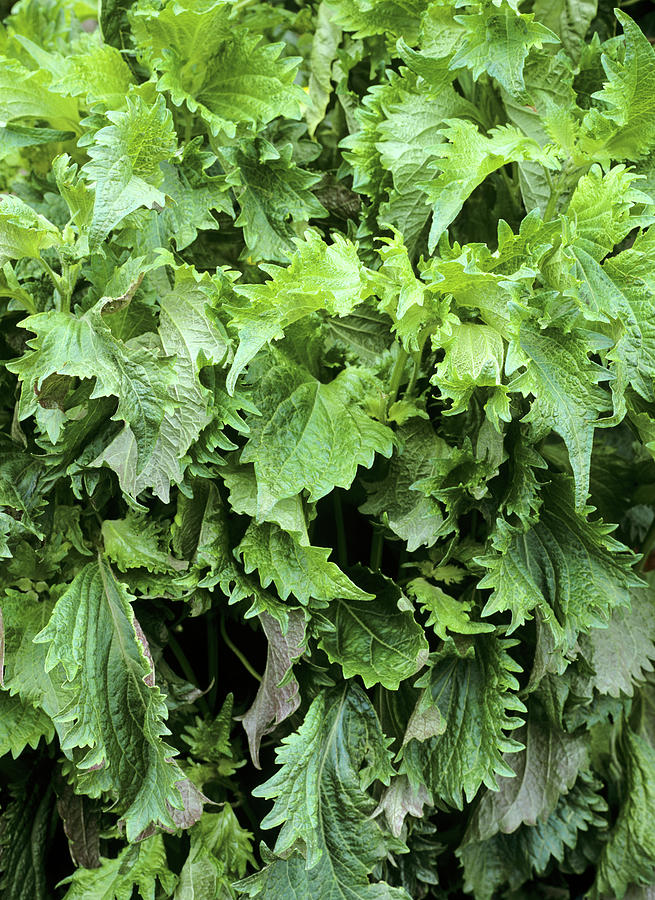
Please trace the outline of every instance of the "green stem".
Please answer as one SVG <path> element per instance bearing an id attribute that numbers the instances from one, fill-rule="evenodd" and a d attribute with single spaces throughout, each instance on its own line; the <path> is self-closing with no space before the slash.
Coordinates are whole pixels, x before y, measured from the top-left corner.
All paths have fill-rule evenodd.
<path id="1" fill-rule="evenodd" d="M 334 511 L 337 541 L 337 557 L 339 565 L 343 568 L 348 565 L 347 558 L 347 546 L 342 506 L 341 495 L 337 487 L 332 493 L 332 498 Z"/>
<path id="2" fill-rule="evenodd" d="M 189 682 L 200 688 L 199 681 L 193 670 L 187 657 L 179 643 L 171 631 L 168 632 L 168 644 L 184 675 Z M 200 696 L 197 702 L 199 707 L 206 716 L 210 716 L 211 712 L 208 704 L 204 696 Z"/>
<path id="3" fill-rule="evenodd" d="M 562 188 L 559 184 L 555 186 L 547 173 L 547 178 L 551 189 L 549 199 L 544 214 L 544 222 L 548 222 L 552 219 L 557 207 L 557 203 L 562 192 Z"/>
<path id="4" fill-rule="evenodd" d="M 413 364 L 410 380 L 406 388 L 404 395 L 407 398 L 413 396 L 420 369 L 423 348 L 425 341 L 424 341 L 420 349 L 412 354 Z"/>
<path id="5" fill-rule="evenodd" d="M 262 681 L 262 676 L 256 671 L 247 658 L 231 640 L 227 634 L 225 627 L 225 621 L 224 616 L 221 616 L 220 625 L 220 634 L 228 648 L 235 654 L 245 668 L 254 678 L 260 682 Z"/>
<path id="6" fill-rule="evenodd" d="M 212 684 L 207 697 L 209 707 L 215 713 L 218 689 L 218 643 L 215 616 L 210 616 L 207 625 L 207 637 L 208 671 Z"/>
<path id="7" fill-rule="evenodd" d="M 642 557 L 638 565 L 638 572 L 643 574 L 644 568 L 651 551 L 655 548 L 655 517 L 647 532 L 643 542 L 641 551 Z"/>
<path id="8" fill-rule="evenodd" d="M 408 357 L 408 353 L 404 348 L 400 347 L 399 352 L 392 370 L 389 388 L 389 394 L 387 410 L 393 405 L 397 398 L 405 367 Z"/>
<path id="9" fill-rule="evenodd" d="M 374 571 L 380 571 L 384 545 L 384 536 L 383 532 L 380 528 L 376 528 L 373 533 L 371 544 L 370 563 L 370 568 Z"/>
<path id="10" fill-rule="evenodd" d="M 39 261 L 44 269 L 46 273 L 50 278 L 54 286 L 56 291 L 61 295 L 62 292 L 61 287 L 61 276 L 57 275 L 47 262 L 46 260 L 39 256 Z"/>

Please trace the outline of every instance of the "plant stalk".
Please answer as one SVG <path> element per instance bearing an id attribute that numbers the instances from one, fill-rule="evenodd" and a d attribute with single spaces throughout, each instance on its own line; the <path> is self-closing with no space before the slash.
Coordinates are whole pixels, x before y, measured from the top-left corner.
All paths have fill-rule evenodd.
<path id="1" fill-rule="evenodd" d="M 225 627 L 225 621 L 224 616 L 221 616 L 220 623 L 220 633 L 224 642 L 228 647 L 237 657 L 245 668 L 251 675 L 253 677 L 260 682 L 262 681 L 262 676 L 256 671 L 247 658 L 231 640 L 227 634 Z"/>
<path id="2" fill-rule="evenodd" d="M 171 631 L 168 632 L 168 644 L 186 679 L 200 689 L 199 681 L 193 670 L 187 657 L 178 641 Z M 211 716 L 211 711 L 205 697 L 202 696 L 197 699 L 198 706 L 207 717 Z"/>

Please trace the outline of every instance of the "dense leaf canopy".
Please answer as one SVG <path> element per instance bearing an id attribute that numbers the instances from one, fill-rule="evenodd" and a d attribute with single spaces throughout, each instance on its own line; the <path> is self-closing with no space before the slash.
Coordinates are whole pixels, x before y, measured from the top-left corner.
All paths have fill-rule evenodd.
<path id="1" fill-rule="evenodd" d="M 0 894 L 8 900 L 479 900 L 653 900 L 655 891 L 655 289 L 655 11 L 646 0 L 484 0 L 22 0 L 0 3 Z"/>

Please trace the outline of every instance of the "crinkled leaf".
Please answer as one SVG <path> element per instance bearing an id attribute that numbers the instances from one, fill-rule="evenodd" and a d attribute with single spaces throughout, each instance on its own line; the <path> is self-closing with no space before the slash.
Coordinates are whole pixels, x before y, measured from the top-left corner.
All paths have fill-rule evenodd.
<path id="1" fill-rule="evenodd" d="M 184 778 L 172 758 L 174 750 L 164 742 L 166 709 L 159 687 L 145 683 L 151 670 L 136 632 L 129 595 L 101 557 L 97 563 L 89 563 L 83 568 L 57 603 L 48 624 L 37 636 L 37 643 L 49 643 L 46 667 L 48 671 L 61 663 L 66 674 L 68 703 L 55 717 L 63 749 L 70 753 L 76 748 L 87 749 L 77 763 L 79 784 L 94 795 L 107 789 L 117 795 L 128 838 L 133 840 L 152 823 L 174 828 L 170 810 L 182 806 L 176 784 Z"/>
<path id="2" fill-rule="evenodd" d="M 428 653 L 428 645 L 422 629 L 416 622 L 399 588 L 391 580 L 359 568 L 357 572 L 358 581 L 375 596 L 375 602 L 341 599 L 333 601 L 318 620 L 321 637 L 320 645 L 331 661 L 339 663 L 346 678 L 360 676 L 367 688 L 378 683 L 390 690 L 397 690 L 401 681 L 411 676 L 426 664 Z"/>

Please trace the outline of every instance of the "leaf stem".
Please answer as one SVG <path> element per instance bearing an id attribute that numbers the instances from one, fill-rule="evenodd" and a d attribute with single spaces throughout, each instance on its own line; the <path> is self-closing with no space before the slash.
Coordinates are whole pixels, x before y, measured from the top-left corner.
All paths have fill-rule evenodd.
<path id="1" fill-rule="evenodd" d="M 389 388 L 389 397 L 387 407 L 387 411 L 393 404 L 397 398 L 405 367 L 408 357 L 407 351 L 399 345 L 399 351 L 392 370 Z"/>
<path id="2" fill-rule="evenodd" d="M 50 278 L 56 290 L 61 297 L 62 293 L 61 282 L 61 276 L 57 275 L 45 259 L 39 257 L 38 259 L 43 268 L 46 273 Z"/>
<path id="3" fill-rule="evenodd" d="M 544 214 L 544 222 L 547 222 L 551 220 L 556 210 L 558 200 L 561 195 L 563 187 L 558 184 L 554 184 L 548 172 L 546 177 L 550 187 L 550 195 Z"/>
<path id="4" fill-rule="evenodd" d="M 227 634 L 225 627 L 225 620 L 224 616 L 221 616 L 220 623 L 220 634 L 228 648 L 235 654 L 245 668 L 254 678 L 260 682 L 262 681 L 262 676 L 256 671 L 247 658 L 231 640 Z"/>
<path id="5" fill-rule="evenodd" d="M 337 557 L 339 566 L 343 568 L 348 565 L 347 556 L 347 546 L 342 505 L 341 496 L 339 489 L 335 488 L 332 493 L 332 498 L 335 520 L 337 543 Z"/>
<path id="6" fill-rule="evenodd" d="M 171 631 L 168 632 L 168 644 L 184 675 L 189 682 L 200 689 L 199 681 L 193 670 L 187 657 L 178 641 Z M 198 706 L 206 716 L 211 716 L 211 711 L 205 697 L 202 696 L 197 699 Z"/>
<path id="7" fill-rule="evenodd" d="M 212 712 L 216 712 L 216 704 L 218 689 L 218 643 L 215 616 L 209 616 L 207 624 L 207 638 L 208 672 L 212 685 L 207 696 L 207 701 Z"/>
<path id="8" fill-rule="evenodd" d="M 646 563 L 651 552 L 655 546 L 655 516 L 650 526 L 643 541 L 641 551 L 642 557 L 638 565 L 637 570 L 639 573 L 643 573 L 645 568 Z"/>
<path id="9" fill-rule="evenodd" d="M 374 528 L 371 544 L 370 563 L 370 568 L 374 571 L 380 571 L 384 544 L 384 534 L 381 528 Z"/>

